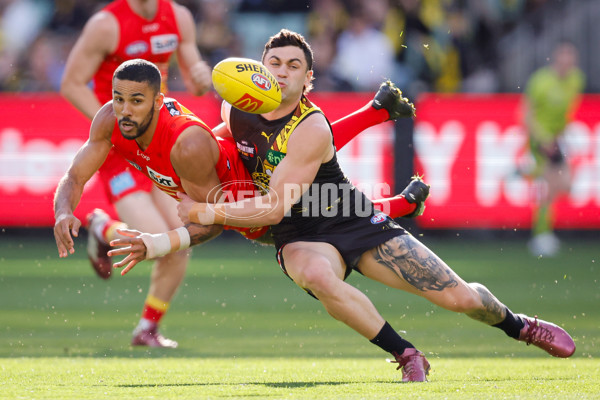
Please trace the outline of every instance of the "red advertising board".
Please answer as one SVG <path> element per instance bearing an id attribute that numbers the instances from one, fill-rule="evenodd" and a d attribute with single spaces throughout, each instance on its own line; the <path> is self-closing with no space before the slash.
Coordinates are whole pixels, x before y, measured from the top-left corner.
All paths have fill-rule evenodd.
<path id="1" fill-rule="evenodd" d="M 529 228 L 536 197 L 544 187 L 542 183 L 527 178 L 521 171 L 526 170 L 531 161 L 526 148 L 526 135 L 521 122 L 519 95 L 427 95 L 418 100 L 414 137 L 415 145 L 415 168 L 432 187 L 424 216 L 418 219 L 419 226 L 426 228 Z M 572 178 L 572 187 L 569 194 L 564 196 L 555 204 L 556 226 L 563 229 L 600 229 L 600 96 L 586 96 L 576 114 L 575 119 L 568 127 L 564 139 L 564 146 L 568 155 Z"/>
<path id="2" fill-rule="evenodd" d="M 453 96 L 427 95 L 418 100 L 414 134 L 415 172 L 423 174 L 432 187 L 425 214 L 417 220 L 422 228 L 529 228 L 538 185 L 518 173 L 519 167 L 527 166 L 526 137 L 520 122 L 519 95 Z M 53 194 L 59 179 L 63 175 L 77 150 L 87 138 L 90 123 L 58 94 L 0 94 L 0 227 L 15 226 L 52 226 L 54 222 L 52 207 Z M 600 101 L 600 96 L 586 96 L 565 135 L 565 146 L 569 155 L 573 183 L 571 192 L 556 204 L 557 226 L 564 229 L 600 229 Z M 391 194 L 393 183 L 393 123 L 386 123 L 363 133 L 339 152 L 340 164 L 351 180 L 373 198 Z M 362 106 L 371 99 L 371 94 L 315 94 L 310 97 L 333 121 Z M 220 101 L 215 96 L 193 97 L 183 93 L 173 95 L 199 115 L 210 127 L 219 124 Z M 103 208 L 115 216 L 114 209 L 107 203 L 101 186 L 94 177 L 88 184 L 76 214 L 81 219 L 95 207 Z"/>
<path id="3" fill-rule="evenodd" d="M 88 137 L 90 122 L 58 94 L 0 94 L 0 228 L 11 226 L 25 227 L 54 225 L 53 195 L 59 180 L 65 172 L 77 150 Z M 368 191 L 373 187 L 380 189 L 379 183 L 387 183 L 382 191 L 373 193 L 375 197 L 391 193 L 384 188 L 393 187 L 393 123 L 387 123 L 371 129 L 347 145 L 339 154 L 340 162 L 354 183 Z M 372 94 L 315 94 L 310 98 L 322 108 L 333 121 L 361 107 L 372 98 Z M 214 95 L 207 95 L 200 98 L 178 93 L 172 95 L 197 114 L 210 126 L 216 126 L 220 121 L 220 100 Z M 107 210 L 111 215 L 116 216 L 114 209 L 106 200 L 102 187 L 95 175 L 86 186 L 82 199 L 75 213 L 82 221 L 86 214 L 96 207 Z"/>

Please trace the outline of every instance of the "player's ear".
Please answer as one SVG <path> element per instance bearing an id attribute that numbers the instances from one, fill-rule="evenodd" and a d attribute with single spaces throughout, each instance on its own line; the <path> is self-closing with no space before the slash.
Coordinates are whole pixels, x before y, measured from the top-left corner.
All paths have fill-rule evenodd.
<path id="1" fill-rule="evenodd" d="M 313 84 L 312 86 L 313 76 L 313 70 L 308 70 L 305 77 L 305 82 L 303 86 L 303 93 L 305 94 L 312 90 Z"/>
<path id="2" fill-rule="evenodd" d="M 154 106 L 156 110 L 158 110 L 163 106 L 164 102 L 164 94 L 159 92 L 155 97 L 155 102 Z"/>

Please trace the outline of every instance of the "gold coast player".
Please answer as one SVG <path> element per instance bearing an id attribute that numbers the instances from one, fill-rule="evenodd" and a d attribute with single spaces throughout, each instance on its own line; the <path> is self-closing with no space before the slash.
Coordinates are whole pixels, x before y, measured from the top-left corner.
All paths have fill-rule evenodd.
<path id="1" fill-rule="evenodd" d="M 91 120 L 104 103 L 112 99 L 112 79 L 115 69 L 125 60 L 141 58 L 151 61 L 159 67 L 163 78 L 163 90 L 165 94 L 169 62 L 172 55 L 176 54 L 181 73 L 187 88 L 192 94 L 201 95 L 211 87 L 211 69 L 201 58 L 196 46 L 194 21 L 188 9 L 169 0 L 116 0 L 90 18 L 71 52 L 67 61 L 61 89 L 62 94 L 79 110 Z M 111 151 L 100 169 L 99 174 L 109 200 L 114 205 L 120 219 L 129 226 L 152 232 L 159 232 L 179 226 L 180 222 L 174 212 L 174 201 L 152 186 L 151 182 L 121 157 Z M 157 259 L 152 273 L 150 286 L 140 321 L 134 332 L 132 344 L 159 347 L 176 347 L 177 343 L 158 334 L 158 325 L 185 274 L 188 256 L 184 251 Z M 110 249 L 106 243 L 117 236 L 115 229 L 125 225 L 112 220 L 100 209 L 88 216 L 89 230 L 88 255 L 98 275 L 105 279 L 111 276 L 112 263 L 106 252 Z M 93 90 L 87 86 L 93 80 Z"/>
<path id="2" fill-rule="evenodd" d="M 441 259 L 387 216 L 373 209 L 366 215 L 360 215 L 354 205 L 369 202 L 361 192 L 352 188 L 338 165 L 330 127 L 324 115 L 306 96 L 313 78 L 313 57 L 311 48 L 301 35 L 283 29 L 268 41 L 264 49 L 262 62 L 277 79 L 282 91 L 282 104 L 274 111 L 261 115 L 250 114 L 228 107 L 222 113 L 235 141 L 255 147 L 255 157 L 241 157 L 247 169 L 258 176 L 268 153 L 276 147 L 284 153 L 270 175 L 265 178 L 269 189 L 262 197 L 231 203 L 195 203 L 185 196 L 178 207 L 183 220 L 212 226 L 216 224 L 245 227 L 270 224 L 280 266 L 299 286 L 315 296 L 331 316 L 347 325 L 383 350 L 392 354 L 402 369 L 403 381 L 425 381 L 429 370 L 429 362 L 415 346 L 400 336 L 380 314 L 364 293 L 344 281 L 345 277 L 353 270 L 388 286 L 418 295 L 443 308 L 465 314 L 471 318 L 502 330 L 510 337 L 538 346 L 553 356 L 568 357 L 574 353 L 575 345 L 568 333 L 557 325 L 513 312 L 501 302 L 482 284 L 465 282 Z M 293 118 L 301 121 L 289 129 L 284 129 Z M 262 136 L 262 132 L 273 135 L 267 143 Z"/>

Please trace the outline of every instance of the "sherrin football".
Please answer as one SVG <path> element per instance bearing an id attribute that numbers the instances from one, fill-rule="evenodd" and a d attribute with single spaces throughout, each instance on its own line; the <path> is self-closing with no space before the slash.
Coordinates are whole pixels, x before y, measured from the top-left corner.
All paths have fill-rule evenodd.
<path id="1" fill-rule="evenodd" d="M 232 57 L 223 60 L 214 67 L 212 73 L 212 79 L 213 85 L 216 91 L 222 98 L 233 106 L 241 110 L 249 113 L 260 114 L 270 112 L 279 106 L 281 102 L 281 90 L 274 76 L 266 69 L 262 63 L 248 58 L 236 58 Z"/>

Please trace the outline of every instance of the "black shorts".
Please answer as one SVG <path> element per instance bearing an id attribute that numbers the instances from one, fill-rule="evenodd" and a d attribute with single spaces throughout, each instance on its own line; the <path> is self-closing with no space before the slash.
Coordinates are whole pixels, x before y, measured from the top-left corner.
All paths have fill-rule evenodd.
<path id="1" fill-rule="evenodd" d="M 383 213 L 379 213 L 369 217 L 359 217 L 330 226 L 325 233 L 317 233 L 312 235 L 298 236 L 280 243 L 275 236 L 276 256 L 277 260 L 283 272 L 287 274 L 285 267 L 283 256 L 283 248 L 290 243 L 303 241 L 308 242 L 321 242 L 328 243 L 335 247 L 341 255 L 346 265 L 346 270 L 344 279 L 350 274 L 353 269 L 357 269 L 359 259 L 365 252 L 374 248 L 397 236 L 408 234 L 401 226 L 388 216 Z"/>

